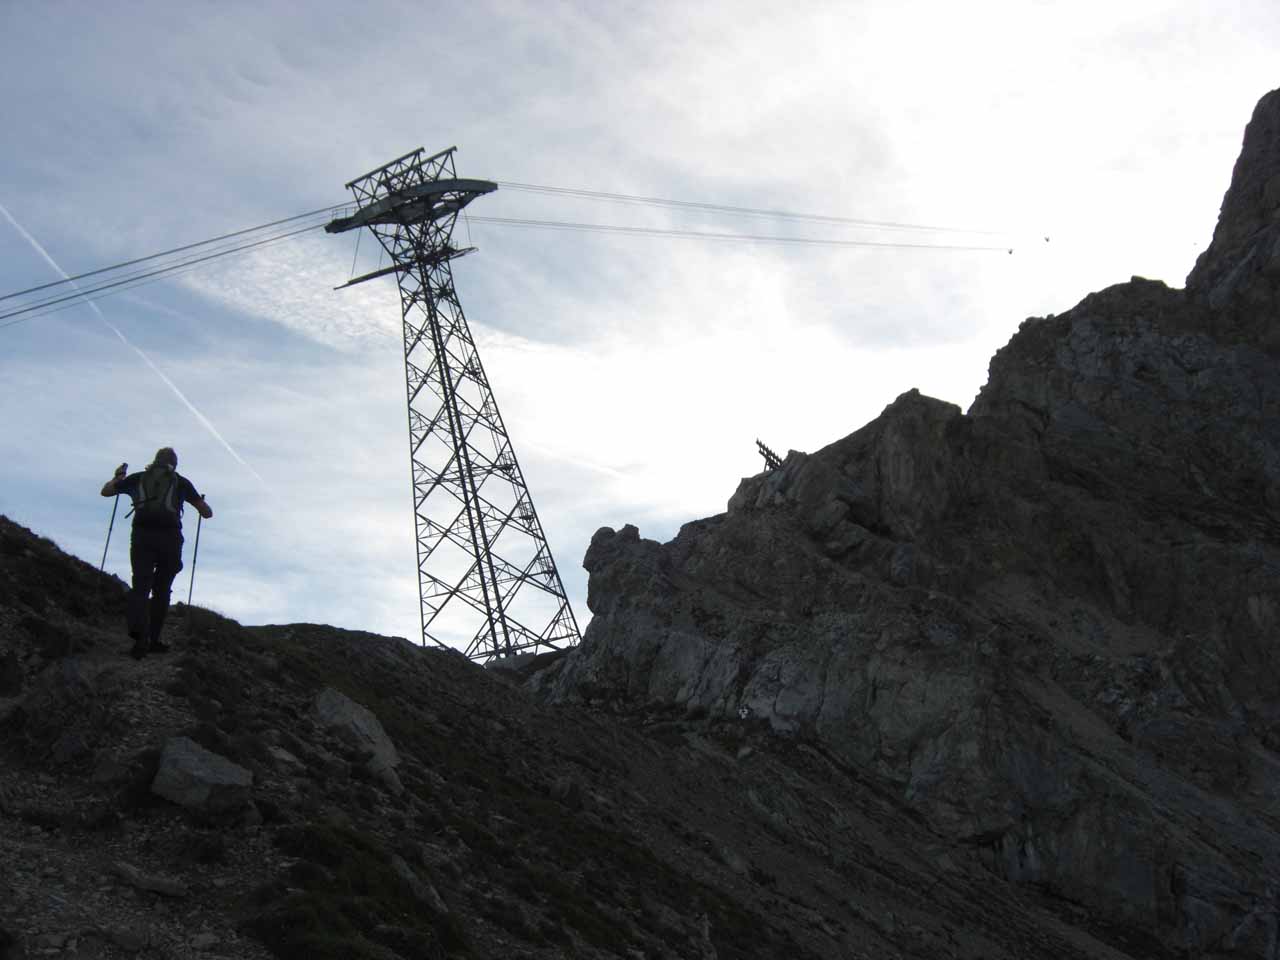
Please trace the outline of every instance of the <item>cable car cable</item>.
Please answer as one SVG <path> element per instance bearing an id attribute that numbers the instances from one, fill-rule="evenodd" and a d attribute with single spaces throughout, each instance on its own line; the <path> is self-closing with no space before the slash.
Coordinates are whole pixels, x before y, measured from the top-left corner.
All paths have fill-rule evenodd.
<path id="1" fill-rule="evenodd" d="M 146 256 L 104 267 L 0 296 L 0 300 L 6 300 L 58 286 L 152 260 L 230 239 L 320 214 L 329 214 L 337 210 L 352 205 L 348 203 L 323 208 L 274 221 L 254 227 L 247 228 Z"/>

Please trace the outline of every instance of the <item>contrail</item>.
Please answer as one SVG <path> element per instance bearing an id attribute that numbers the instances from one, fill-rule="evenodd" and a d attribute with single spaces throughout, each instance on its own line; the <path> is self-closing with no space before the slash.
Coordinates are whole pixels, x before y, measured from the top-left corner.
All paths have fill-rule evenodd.
<path id="1" fill-rule="evenodd" d="M 521 443 L 521 448 L 535 451 L 550 459 L 619 479 L 624 480 L 630 479 L 632 475 L 609 466 L 577 457 L 568 456 L 548 447 L 522 438 Z"/>
<path id="2" fill-rule="evenodd" d="M 101 321 L 128 347 L 133 350 L 170 389 L 221 445 L 266 488 L 266 482 L 235 450 L 222 436 L 214 426 L 188 399 L 181 391 L 140 348 L 130 342 L 118 328 L 108 320 L 95 302 L 86 299 L 86 304 L 96 313 Z M 49 265 L 79 292 L 78 287 L 38 241 L 14 217 L 1 202 L 0 212 L 14 228 L 43 258 Z"/>

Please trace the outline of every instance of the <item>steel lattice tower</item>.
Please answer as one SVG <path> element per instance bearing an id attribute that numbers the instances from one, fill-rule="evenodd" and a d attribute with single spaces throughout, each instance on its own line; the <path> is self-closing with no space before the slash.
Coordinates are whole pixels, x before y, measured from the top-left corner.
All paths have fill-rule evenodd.
<path id="1" fill-rule="evenodd" d="M 456 178 L 453 147 L 430 157 L 420 148 L 348 183 L 358 205 L 354 214 L 326 225 L 331 234 L 368 226 L 391 258 L 391 266 L 351 280 L 351 284 L 395 272 L 400 291 L 423 644 L 446 646 L 445 637 L 464 644 L 464 653 L 474 661 L 561 648 L 579 642 L 578 627 L 455 290 L 450 261 L 473 250 L 454 247 L 451 234 L 460 211 L 475 198 L 498 189 L 494 182 Z"/>

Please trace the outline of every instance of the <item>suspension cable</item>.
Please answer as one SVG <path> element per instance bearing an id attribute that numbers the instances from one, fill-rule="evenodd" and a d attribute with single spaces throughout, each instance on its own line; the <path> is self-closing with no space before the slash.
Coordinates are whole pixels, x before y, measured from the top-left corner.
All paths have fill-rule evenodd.
<path id="1" fill-rule="evenodd" d="M 341 204 L 315 210 L 229 233 L 177 247 L 146 256 L 104 267 L 0 296 L 0 300 L 6 300 L 120 269 L 230 239 L 321 214 L 329 214 L 351 204 Z"/>
<path id="2" fill-rule="evenodd" d="M 1004 246 L 955 244 L 941 244 L 782 236 L 715 232 L 602 224 L 478 216 L 472 215 L 470 220 L 475 223 L 485 223 L 504 226 L 535 227 L 593 232 L 708 240 L 816 245 L 948 250 L 953 251 L 987 251 L 1012 253 L 1012 249 Z"/>
<path id="3" fill-rule="evenodd" d="M 161 267 L 137 268 L 123 274 L 116 273 L 115 277 L 98 281 L 96 285 L 89 285 L 79 290 L 80 293 L 91 293 L 118 280 L 122 284 L 131 281 L 163 274 L 167 271 L 180 272 L 190 264 L 206 262 L 219 256 L 232 254 L 257 245 L 266 245 L 275 242 L 283 237 L 290 237 L 301 231 L 290 231 L 284 234 L 247 244 L 227 244 L 221 247 L 215 247 L 211 253 L 203 256 L 182 258 Z M 22 309 L 38 308 L 65 300 L 67 295 L 61 292 L 47 293 L 43 298 L 25 303 Z M 94 272 L 101 273 L 118 271 L 121 267 L 112 267 Z M 140 259 L 136 262 L 157 260 L 159 255 Z M 311 229 L 321 224 L 310 224 Z"/>
<path id="4" fill-rule="evenodd" d="M 270 244 L 321 228 L 324 224 L 314 224 L 271 237 L 183 261 L 117 280 L 102 283 L 75 293 L 48 298 L 35 304 L 0 313 L 0 321 L 17 317 L 70 301 L 91 301 L 104 291 L 131 284 L 136 286 L 138 281 L 165 276 L 183 268 L 192 267 L 220 257 Z M 11 321 L 0 328 L 11 326 L 20 321 Z"/>
<path id="5" fill-rule="evenodd" d="M 519 191 L 634 204 L 640 204 L 724 214 L 739 215 L 853 226 L 916 231 L 962 233 L 994 236 L 1005 235 L 1000 231 L 873 220 L 840 216 L 755 208 L 714 203 L 652 197 L 503 181 L 495 181 L 501 187 Z"/>
<path id="6" fill-rule="evenodd" d="M 218 258 L 286 240 L 319 228 L 322 224 L 311 224 L 266 238 L 219 248 L 215 246 L 280 226 L 321 216 L 330 217 L 353 206 L 348 201 L 224 234 L 31 287 L 0 296 L 0 302 L 26 296 L 92 277 L 107 274 L 214 246 L 214 251 L 109 279 L 72 294 L 54 294 L 0 313 L 0 329 L 46 314 L 187 271 Z M 731 232 L 721 232 L 521 218 L 490 217 L 469 215 L 466 222 L 512 227 L 556 229 L 622 235 L 732 242 L 768 243 L 819 246 L 949 250 L 958 251 L 1014 252 L 1010 247 L 979 244 L 904 242 L 873 240 L 781 236 Z M 785 211 L 505 181 L 495 181 L 507 189 L 557 196 L 656 206 L 672 209 L 859 227 L 1002 237 L 1001 232 Z"/>

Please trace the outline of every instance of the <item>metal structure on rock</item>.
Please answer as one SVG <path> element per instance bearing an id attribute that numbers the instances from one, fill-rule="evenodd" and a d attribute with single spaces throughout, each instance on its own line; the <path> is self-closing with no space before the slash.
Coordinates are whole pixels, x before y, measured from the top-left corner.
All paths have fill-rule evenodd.
<path id="1" fill-rule="evenodd" d="M 766 469 L 770 471 L 778 469 L 782 464 L 782 459 L 771 449 L 757 438 L 756 443 L 758 451 L 765 461 Z"/>
<path id="2" fill-rule="evenodd" d="M 423 643 L 447 646 L 444 637 L 460 640 L 469 659 L 482 660 L 566 647 L 580 640 L 578 627 L 454 287 L 450 261 L 473 250 L 452 245 L 452 233 L 459 212 L 475 198 L 498 189 L 493 181 L 457 179 L 452 148 L 428 157 L 421 148 L 347 183 L 358 205 L 352 216 L 333 220 L 325 229 L 332 234 L 368 226 L 391 258 L 390 266 L 351 280 L 348 285 L 395 272 L 400 290 Z"/>

